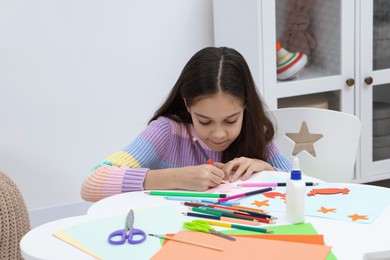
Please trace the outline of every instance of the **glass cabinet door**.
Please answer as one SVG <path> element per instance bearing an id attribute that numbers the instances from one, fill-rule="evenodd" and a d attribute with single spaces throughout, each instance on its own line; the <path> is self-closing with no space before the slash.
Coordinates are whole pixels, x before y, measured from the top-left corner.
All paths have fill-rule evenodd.
<path id="1" fill-rule="evenodd" d="M 361 64 L 361 70 L 360 79 L 361 83 L 360 94 L 360 113 L 362 121 L 361 163 L 362 177 L 368 179 L 390 173 L 390 67 L 390 1 L 386 0 L 361 0 L 360 12 L 361 22 L 361 46 L 360 50 Z"/>
<path id="2" fill-rule="evenodd" d="M 336 110 L 354 114 L 355 79 L 354 74 L 355 69 L 354 64 L 355 59 L 354 46 L 354 18 L 355 0 L 330 0 L 294 1 L 278 0 L 274 1 L 262 0 L 263 30 L 263 56 L 267 64 L 263 64 L 264 72 L 264 83 L 266 87 L 271 86 L 265 94 L 266 98 L 275 102 L 269 106 L 278 108 L 282 107 L 306 105 L 298 100 L 309 102 L 308 106 L 315 106 L 315 103 L 321 104 L 324 97 L 327 103 L 324 108 Z M 294 56 L 296 52 L 306 54 L 307 64 L 296 76 L 286 79 L 279 76 L 289 67 L 291 59 L 287 59 L 286 55 Z M 279 42 L 283 52 L 287 51 L 287 55 L 276 50 L 275 42 Z M 268 26 L 275 23 L 274 27 Z M 274 52 L 268 50 L 275 50 Z"/>

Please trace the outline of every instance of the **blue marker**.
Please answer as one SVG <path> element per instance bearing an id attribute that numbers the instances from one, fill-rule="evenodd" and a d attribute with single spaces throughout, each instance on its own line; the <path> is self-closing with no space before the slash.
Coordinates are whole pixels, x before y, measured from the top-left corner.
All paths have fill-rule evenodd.
<path id="1" fill-rule="evenodd" d="M 167 197 L 163 197 L 168 200 L 183 201 L 185 202 L 186 201 L 188 202 L 199 201 L 199 198 L 193 197 L 188 197 L 172 196 L 165 196 Z"/>
<path id="2" fill-rule="evenodd" d="M 205 200 L 200 200 L 201 202 L 213 204 L 217 204 L 227 206 L 238 205 L 240 204 L 239 200 L 237 203 L 237 201 L 233 202 L 219 202 L 215 200 L 216 201 L 211 200 L 207 200 L 203 199 Z"/>
<path id="3" fill-rule="evenodd" d="M 170 200 L 180 201 L 189 202 L 200 202 L 212 204 L 217 204 L 226 206 L 239 205 L 240 203 L 239 201 L 231 202 L 221 202 L 219 203 L 215 200 L 199 200 L 199 198 L 195 197 L 189 197 L 171 196 L 166 196 L 165 199 Z"/>

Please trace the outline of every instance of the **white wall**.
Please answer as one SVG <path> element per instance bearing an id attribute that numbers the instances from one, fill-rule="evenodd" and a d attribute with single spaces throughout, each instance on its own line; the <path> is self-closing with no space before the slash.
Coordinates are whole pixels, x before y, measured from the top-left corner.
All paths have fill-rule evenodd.
<path id="1" fill-rule="evenodd" d="M 8 174 L 19 187 L 30 211 L 81 202 L 80 187 L 86 174 L 92 166 L 131 141 L 144 127 L 158 105 L 163 101 L 176 80 L 182 68 L 191 55 L 203 47 L 213 45 L 212 0 L 34 0 L 0 0 L 0 169 Z"/>

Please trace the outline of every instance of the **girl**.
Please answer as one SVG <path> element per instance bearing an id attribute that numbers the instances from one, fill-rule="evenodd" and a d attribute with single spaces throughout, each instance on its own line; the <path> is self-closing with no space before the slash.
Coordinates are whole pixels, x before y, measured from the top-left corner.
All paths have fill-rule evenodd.
<path id="1" fill-rule="evenodd" d="M 254 172 L 279 170 L 284 171 L 291 171 L 291 162 L 282 155 L 272 140 L 274 135 L 274 127 L 265 114 L 263 104 L 257 90 L 248 66 L 242 55 L 233 49 L 224 47 L 207 47 L 196 53 L 187 63 L 167 99 L 155 113 L 145 130 L 130 144 L 93 168 L 82 186 L 81 195 L 84 200 L 95 201 L 118 193 L 152 189 L 176 189 L 198 191 L 204 191 L 220 184 L 223 179 L 233 182 L 240 178 L 246 181 Z M 201 149 L 195 144 L 196 139 L 214 163 L 208 164 Z"/>

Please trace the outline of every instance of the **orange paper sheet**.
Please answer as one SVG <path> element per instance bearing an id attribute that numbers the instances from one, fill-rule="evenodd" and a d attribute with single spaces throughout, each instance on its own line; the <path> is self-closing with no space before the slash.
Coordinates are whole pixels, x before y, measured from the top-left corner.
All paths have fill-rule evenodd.
<path id="1" fill-rule="evenodd" d="M 164 259 L 174 259 L 178 255 L 182 256 L 186 259 L 222 259 L 226 260 L 247 259 L 253 259 L 254 256 L 258 256 L 264 259 L 325 259 L 332 247 L 321 245 L 292 242 L 270 239 L 261 239 L 242 236 L 235 236 L 237 241 L 231 241 L 215 236 L 199 232 L 179 231 L 174 237 L 180 239 L 205 244 L 223 249 L 223 251 L 218 251 L 201 247 L 173 241 L 168 241 L 152 258 L 153 260 Z"/>
<path id="2" fill-rule="evenodd" d="M 268 239 L 286 241 L 301 243 L 315 244 L 320 245 L 324 245 L 324 240 L 323 235 L 316 234 L 314 235 L 298 235 L 276 234 L 264 234 L 260 235 L 252 234 L 236 234 L 231 236 L 249 237 L 248 238 Z M 166 234 L 166 236 L 170 237 L 174 237 L 176 235 L 174 234 Z M 163 245 L 167 243 L 169 241 L 167 240 L 163 240 Z"/>
<path id="3" fill-rule="evenodd" d="M 267 234 L 263 235 L 233 235 L 236 236 L 252 238 L 266 239 L 283 241 L 290 242 L 305 243 L 309 244 L 324 245 L 325 241 L 324 243 L 323 235 L 288 235 L 270 234 Z"/>

